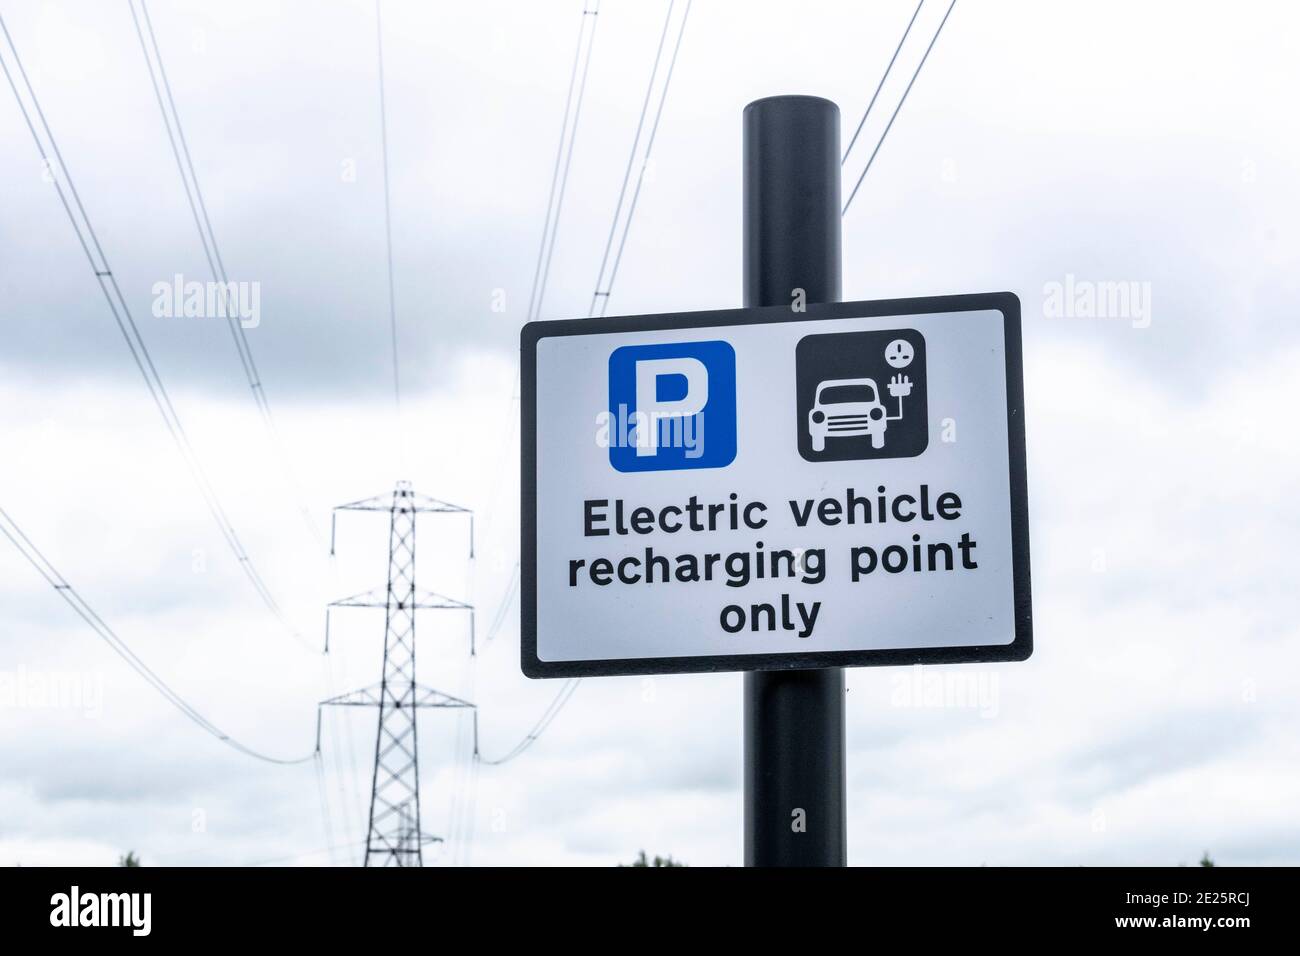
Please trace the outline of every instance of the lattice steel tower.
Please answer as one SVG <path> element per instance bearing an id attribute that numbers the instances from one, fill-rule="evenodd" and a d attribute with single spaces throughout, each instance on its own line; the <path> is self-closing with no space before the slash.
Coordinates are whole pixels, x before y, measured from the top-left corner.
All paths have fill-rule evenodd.
<path id="1" fill-rule="evenodd" d="M 473 707 L 471 703 L 418 684 L 416 677 L 416 610 L 430 608 L 469 611 L 473 654 L 473 606 L 416 587 L 416 516 L 422 512 L 448 512 L 464 514 L 470 517 L 470 557 L 473 558 L 473 516 L 469 510 L 414 492 L 409 482 L 399 482 L 393 492 L 336 507 L 335 518 L 340 510 L 389 512 L 390 534 L 387 586 L 333 602 L 327 607 L 325 648 L 328 653 L 330 609 L 337 607 L 383 607 L 387 613 L 381 683 L 322 701 L 321 706 L 370 706 L 379 708 L 365 859 L 365 866 L 423 866 L 422 846 L 440 839 L 426 834 L 421 830 L 417 709 Z M 334 530 L 332 526 L 330 550 L 334 552 Z M 318 748 L 321 722 L 318 715 Z"/>

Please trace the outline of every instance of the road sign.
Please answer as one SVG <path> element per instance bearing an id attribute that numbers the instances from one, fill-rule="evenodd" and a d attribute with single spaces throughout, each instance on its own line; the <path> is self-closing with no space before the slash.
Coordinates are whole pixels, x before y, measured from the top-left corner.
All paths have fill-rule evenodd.
<path id="1" fill-rule="evenodd" d="M 530 677 L 1024 660 L 1032 650 L 1019 301 L 1012 293 L 816 305 L 529 323 L 522 331 L 522 667 Z"/>

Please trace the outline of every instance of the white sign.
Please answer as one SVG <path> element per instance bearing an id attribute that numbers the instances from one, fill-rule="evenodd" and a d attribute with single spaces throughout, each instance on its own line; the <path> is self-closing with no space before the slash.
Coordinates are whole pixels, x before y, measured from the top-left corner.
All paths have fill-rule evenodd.
<path id="1" fill-rule="evenodd" d="M 534 677 L 1025 659 L 1032 649 L 1018 299 L 1009 294 L 817 305 L 799 313 L 783 307 L 615 319 L 530 323 L 523 331 L 523 670 Z"/>

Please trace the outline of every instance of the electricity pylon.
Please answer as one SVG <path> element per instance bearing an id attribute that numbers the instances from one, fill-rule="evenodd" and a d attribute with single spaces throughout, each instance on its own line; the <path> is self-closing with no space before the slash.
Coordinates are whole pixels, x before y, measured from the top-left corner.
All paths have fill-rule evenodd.
<path id="1" fill-rule="evenodd" d="M 394 491 L 336 507 L 335 518 L 340 510 L 389 512 L 390 534 L 387 586 L 334 602 L 327 608 L 325 648 L 328 652 L 330 607 L 383 607 L 387 614 L 381 683 L 322 701 L 320 706 L 370 706 L 379 708 L 364 866 L 423 866 L 422 846 L 441 839 L 425 834 L 420 827 L 420 809 L 417 712 L 419 708 L 466 708 L 474 704 L 419 684 L 416 679 L 415 611 L 422 608 L 469 610 L 471 623 L 471 650 L 473 654 L 473 606 L 415 587 L 416 515 L 422 512 L 450 512 L 470 515 L 470 557 L 473 557 L 473 517 L 469 510 L 414 492 L 409 482 L 398 482 Z M 334 528 L 332 524 L 330 551 L 334 552 Z M 319 751 L 320 721 L 318 712 L 317 747 Z"/>

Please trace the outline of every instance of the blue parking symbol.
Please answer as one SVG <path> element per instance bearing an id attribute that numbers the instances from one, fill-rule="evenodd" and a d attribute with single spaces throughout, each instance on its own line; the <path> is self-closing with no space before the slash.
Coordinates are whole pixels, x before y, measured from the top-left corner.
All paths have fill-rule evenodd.
<path id="1" fill-rule="evenodd" d="M 611 353 L 609 361 L 609 456 L 612 467 L 621 472 L 634 472 L 726 467 L 735 459 L 737 447 L 736 386 L 736 362 L 734 348 L 724 340 L 619 347 Z"/>

